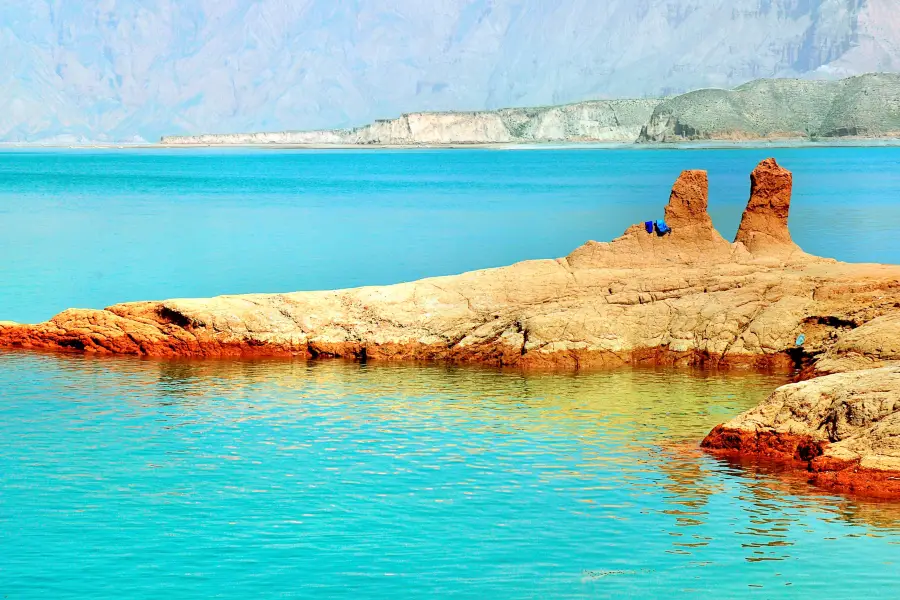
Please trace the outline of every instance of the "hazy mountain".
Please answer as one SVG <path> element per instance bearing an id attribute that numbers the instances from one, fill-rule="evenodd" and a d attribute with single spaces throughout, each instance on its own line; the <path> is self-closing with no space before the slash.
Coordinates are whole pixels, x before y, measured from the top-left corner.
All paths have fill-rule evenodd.
<path id="1" fill-rule="evenodd" d="M 504 106 L 552 104 L 595 98 L 659 96 L 710 86 L 733 86 L 760 77 L 833 77 L 872 71 L 900 71 L 900 16 L 895 0 L 407 0 L 190 0 L 0 0 L 0 85 L 0 139 L 26 141 L 62 136 L 120 140 L 138 135 L 151 140 L 164 133 L 330 128 L 358 124 L 408 111 L 493 109 Z"/>

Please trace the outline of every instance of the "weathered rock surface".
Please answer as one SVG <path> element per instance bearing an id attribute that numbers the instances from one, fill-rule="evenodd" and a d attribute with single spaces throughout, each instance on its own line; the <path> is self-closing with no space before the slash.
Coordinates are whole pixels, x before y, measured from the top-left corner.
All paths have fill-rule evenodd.
<path id="1" fill-rule="evenodd" d="M 730 244 L 715 231 L 707 213 L 707 177 L 703 171 L 687 171 L 676 181 L 665 215 L 674 232 L 666 236 L 647 234 L 639 224 L 611 243 L 589 242 L 564 259 L 526 262 L 508 267 L 385 287 L 326 292 L 242 296 L 123 304 L 103 310 L 68 310 L 39 326 L 0 324 L 0 342 L 8 346 L 84 349 L 88 351 L 158 355 L 301 354 L 377 359 L 398 358 L 479 361 L 508 365 L 579 365 L 638 362 L 684 362 L 694 364 L 787 364 L 793 360 L 789 353 L 808 321 L 828 321 L 835 306 L 841 306 L 840 322 L 864 305 L 888 313 L 900 292 L 900 270 L 855 267 L 790 253 L 784 261 L 761 260 L 757 255 L 767 238 L 787 235 L 772 227 L 786 219 L 791 183 L 773 162 L 765 162 L 755 173 L 753 197 L 738 237 L 750 244 Z M 826 293 L 817 301 L 817 291 L 831 287 L 846 289 L 839 301 Z M 757 198 L 778 198 L 776 203 L 753 202 Z"/>
<path id="2" fill-rule="evenodd" d="M 787 170 L 779 166 L 774 159 L 767 159 L 760 163 L 751 174 L 751 195 L 735 238 L 735 243 L 741 243 L 753 253 L 781 254 L 790 254 L 802 252 L 792 241 L 788 227 L 788 220 L 792 188 L 792 174 Z"/>
<path id="3" fill-rule="evenodd" d="M 852 322 L 844 323 L 843 332 L 839 334 L 835 331 L 835 341 L 821 357 L 816 361 L 814 375 L 819 375 L 883 367 L 885 366 L 900 365 L 900 311 L 873 319 L 856 328 Z"/>
<path id="4" fill-rule="evenodd" d="M 864 311 L 839 309 L 807 321 L 803 329 L 805 351 L 817 359 L 802 371 L 804 377 L 826 376 L 782 387 L 759 406 L 714 429 L 701 445 L 714 453 L 784 462 L 808 473 L 809 480 L 830 489 L 868 496 L 900 499 L 900 304 L 873 318 Z M 751 196 L 735 240 L 753 254 L 775 256 L 782 260 L 809 260 L 792 241 L 787 225 L 792 181 L 791 174 L 772 159 L 761 162 L 751 176 Z M 840 304 L 848 300 L 865 282 L 865 277 L 845 290 L 830 286 L 815 289 L 814 300 Z M 861 273 L 873 266 L 860 266 Z"/>
<path id="5" fill-rule="evenodd" d="M 810 480 L 836 490 L 883 498 L 900 498 L 900 368 L 896 366 L 831 375 L 779 388 L 762 404 L 713 430 L 703 442 L 704 447 L 716 453 L 758 457 L 786 462 L 808 471 Z"/>
<path id="6" fill-rule="evenodd" d="M 630 227 L 623 236 L 609 243 L 589 242 L 565 258 L 524 262 L 512 266 L 389 286 L 322 292 L 248 295 L 119 304 L 103 310 L 68 310 L 38 325 L 0 324 L 0 346 L 163 356 L 298 355 L 382 359 L 445 360 L 503 365 L 581 368 L 597 365 L 643 363 L 770 367 L 793 367 L 799 360 L 840 351 L 837 343 L 849 322 L 857 325 L 900 313 L 900 267 L 845 264 L 806 255 L 790 243 L 785 224 L 790 197 L 790 176 L 773 161 L 766 161 L 755 171 L 751 203 L 736 244 L 729 243 L 714 229 L 707 211 L 707 173 L 686 170 L 675 184 L 664 214 L 673 231 L 668 235 L 647 234 L 642 224 Z M 794 344 L 802 332 L 808 339 L 803 353 Z"/>

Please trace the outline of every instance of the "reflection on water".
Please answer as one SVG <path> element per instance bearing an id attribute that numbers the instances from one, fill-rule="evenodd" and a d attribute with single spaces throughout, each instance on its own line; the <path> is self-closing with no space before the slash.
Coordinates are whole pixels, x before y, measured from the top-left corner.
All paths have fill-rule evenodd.
<path id="1" fill-rule="evenodd" d="M 761 588 L 762 597 L 791 597 L 827 593 L 830 598 L 893 591 L 900 580 L 900 507 L 864 502 L 814 492 L 802 481 L 713 459 L 697 451 L 697 441 L 714 425 L 757 403 L 784 380 L 774 376 L 631 370 L 575 375 L 504 372 L 491 369 L 289 361 L 156 361 L 0 353 L 0 540 L 0 592 L 11 597 L 194 597 L 323 596 L 386 597 L 456 594 L 477 597 L 740 596 Z"/>

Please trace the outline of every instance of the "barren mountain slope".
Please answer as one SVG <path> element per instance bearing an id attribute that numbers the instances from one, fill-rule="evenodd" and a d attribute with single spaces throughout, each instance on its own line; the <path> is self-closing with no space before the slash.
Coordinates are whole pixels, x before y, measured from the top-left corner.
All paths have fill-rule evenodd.
<path id="1" fill-rule="evenodd" d="M 896 71 L 900 65 L 900 27 L 895 0 L 565 0 L 550 3 L 515 0 L 380 0 L 362 3 L 339 3 L 328 0 L 252 0 L 147 3 L 137 0 L 0 2 L 0 83 L 6 93 L 0 99 L 0 140 L 81 139 L 157 139 L 162 134 L 316 129 L 355 126 L 382 117 L 417 111 L 494 109 L 506 106 L 541 106 L 601 98 L 658 97 L 705 87 L 729 87 L 762 77 L 842 76 L 874 71 Z"/>

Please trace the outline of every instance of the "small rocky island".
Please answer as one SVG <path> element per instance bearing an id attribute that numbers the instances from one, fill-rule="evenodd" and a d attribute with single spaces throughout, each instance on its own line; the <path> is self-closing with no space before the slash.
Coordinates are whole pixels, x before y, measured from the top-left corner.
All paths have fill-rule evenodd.
<path id="1" fill-rule="evenodd" d="M 525 368 L 584 369 L 624 365 L 684 365 L 719 368 L 783 369 L 796 373 L 800 382 L 778 389 L 764 404 L 715 429 L 702 444 L 710 451 L 732 457 L 774 460 L 807 473 L 812 481 L 840 491 L 900 499 L 900 266 L 844 263 L 807 254 L 793 243 L 787 226 L 793 175 L 768 158 L 751 173 L 750 198 L 734 242 L 727 241 L 716 231 L 707 212 L 708 186 L 705 171 L 685 171 L 675 183 L 663 215 L 670 231 L 638 224 L 610 243 L 588 242 L 564 258 L 523 262 L 510 266 L 396 285 L 321 292 L 245 295 L 118 304 L 102 310 L 71 309 L 35 326 L 0 321 L 0 347 L 165 357 L 292 356 L 311 358 L 340 357 L 364 361 L 433 360 Z"/>

